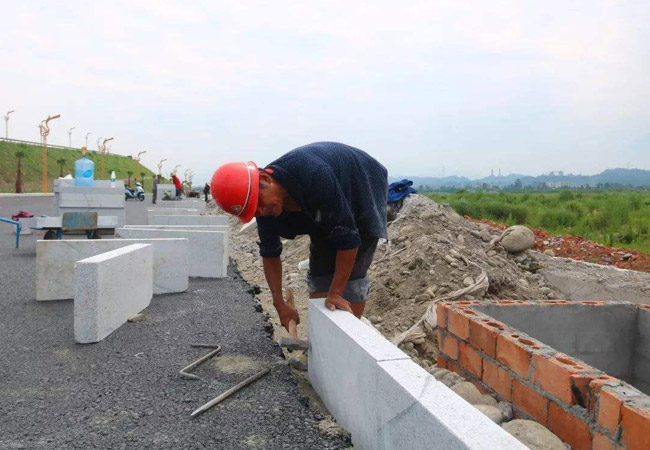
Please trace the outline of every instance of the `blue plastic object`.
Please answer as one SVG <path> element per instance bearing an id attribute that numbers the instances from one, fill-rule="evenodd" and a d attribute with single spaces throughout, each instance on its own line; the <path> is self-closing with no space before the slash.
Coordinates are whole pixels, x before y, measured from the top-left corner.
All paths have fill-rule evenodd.
<path id="1" fill-rule="evenodd" d="M 75 178 L 74 185 L 77 186 L 91 187 L 94 186 L 94 163 L 85 155 L 80 159 L 75 162 Z"/>
<path id="2" fill-rule="evenodd" d="M 20 237 L 20 233 L 22 229 L 22 228 L 21 224 L 17 221 L 1 217 L 0 218 L 0 222 L 4 222 L 16 226 L 16 243 L 15 245 L 18 250 L 19 247 Z"/>

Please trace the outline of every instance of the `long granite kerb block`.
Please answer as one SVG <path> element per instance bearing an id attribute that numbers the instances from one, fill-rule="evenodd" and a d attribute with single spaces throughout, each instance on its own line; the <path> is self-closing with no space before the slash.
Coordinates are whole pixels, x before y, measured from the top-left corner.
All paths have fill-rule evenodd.
<path id="1" fill-rule="evenodd" d="M 77 261 L 136 243 L 148 243 L 153 245 L 153 294 L 161 294 L 187 291 L 189 284 L 189 240 L 182 238 L 162 238 L 160 239 L 141 239 L 127 240 L 123 239 L 79 240 L 38 240 L 36 248 L 36 288 L 35 297 L 37 301 L 43 301 L 69 299 L 73 298 L 75 293 L 75 269 L 74 265 Z"/>
<path id="2" fill-rule="evenodd" d="M 88 343 L 99 342 L 117 329 L 128 320 L 129 316 L 139 313 L 149 305 L 153 294 L 152 286 L 153 270 L 153 249 L 151 244 L 134 244 L 78 261 L 75 265 L 75 280 L 76 288 L 74 302 L 74 326 L 75 340 L 79 343 Z"/>

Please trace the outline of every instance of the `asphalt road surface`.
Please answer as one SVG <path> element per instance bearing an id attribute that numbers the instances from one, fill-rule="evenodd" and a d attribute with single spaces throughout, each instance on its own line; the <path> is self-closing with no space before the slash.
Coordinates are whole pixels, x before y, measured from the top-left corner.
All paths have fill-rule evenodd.
<path id="1" fill-rule="evenodd" d="M 20 250 L 14 249 L 13 227 L 0 223 L 0 426 L 0 449 L 342 449 L 351 447 L 349 441 L 341 437 L 322 434 L 317 427 L 321 414 L 309 407 L 279 350 L 269 336 L 271 329 L 245 284 L 233 269 L 227 280 L 192 279 L 187 293 L 156 296 L 144 312 L 146 320 L 136 323 L 127 323 L 98 344 L 81 345 L 74 342 L 72 300 L 41 302 L 34 301 L 35 236 L 22 236 Z M 271 373 L 195 419 L 188 417 L 194 409 L 265 367 L 272 367 Z M 52 214 L 52 197 L 16 199 L 0 197 L 0 216 L 7 217 L 21 209 L 38 214 Z M 178 371 L 210 350 L 189 347 L 196 342 L 220 344 L 223 349 L 220 355 L 195 370 L 206 382 L 180 378 Z M 127 203 L 127 223 L 144 223 L 148 201 Z"/>

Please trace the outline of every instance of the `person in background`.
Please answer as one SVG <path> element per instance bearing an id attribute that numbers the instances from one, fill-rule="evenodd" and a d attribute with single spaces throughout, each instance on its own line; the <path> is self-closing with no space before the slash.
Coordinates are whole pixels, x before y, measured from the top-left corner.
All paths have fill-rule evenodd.
<path id="1" fill-rule="evenodd" d="M 153 198 L 152 203 L 155 204 L 156 204 L 157 197 L 158 185 L 159 184 L 161 179 L 161 175 L 159 173 L 155 178 L 153 184 Z"/>
<path id="2" fill-rule="evenodd" d="M 182 188 L 183 186 L 181 181 L 175 173 L 171 174 L 172 181 L 176 189 L 176 199 L 180 198 L 182 194 Z"/>
<path id="3" fill-rule="evenodd" d="M 203 191 L 205 197 L 205 201 L 207 204 L 208 200 L 208 196 L 210 193 L 210 186 L 206 181 Z"/>

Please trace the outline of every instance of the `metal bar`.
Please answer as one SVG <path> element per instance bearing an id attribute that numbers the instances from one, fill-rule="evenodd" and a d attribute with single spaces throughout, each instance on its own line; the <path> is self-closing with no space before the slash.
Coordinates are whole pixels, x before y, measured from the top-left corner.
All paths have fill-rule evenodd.
<path id="1" fill-rule="evenodd" d="M 196 375 L 189 373 L 188 372 L 206 361 L 219 353 L 222 347 L 217 345 L 214 351 L 212 351 L 179 371 L 179 374 L 183 377 L 192 379 L 203 380 L 203 379 Z"/>
<path id="2" fill-rule="evenodd" d="M 269 367 L 254 375 L 250 377 L 216 397 L 214 399 L 200 407 L 191 413 L 190 417 L 193 418 L 206 411 L 229 397 L 233 394 L 260 378 L 264 376 L 270 372 L 271 368 Z"/>

